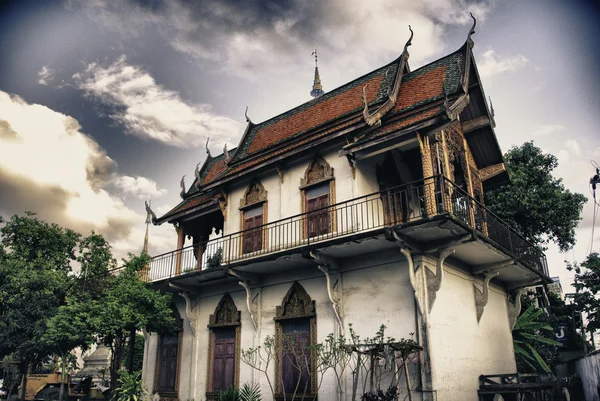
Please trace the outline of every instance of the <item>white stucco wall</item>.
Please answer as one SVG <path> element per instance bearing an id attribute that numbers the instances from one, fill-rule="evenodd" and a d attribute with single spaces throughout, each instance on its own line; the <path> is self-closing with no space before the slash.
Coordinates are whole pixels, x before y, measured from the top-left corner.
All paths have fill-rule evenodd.
<path id="1" fill-rule="evenodd" d="M 435 371 L 434 382 L 439 400 L 477 401 L 478 377 L 482 374 L 500 374 L 516 372 L 516 366 L 506 304 L 506 293 L 499 287 L 490 284 L 489 299 L 480 322 L 477 323 L 473 287 L 474 278 L 470 275 L 447 266 L 441 288 L 437 293 L 437 297 L 429 318 L 432 362 Z M 481 291 L 482 279 L 476 279 L 476 284 Z"/>
<path id="2" fill-rule="evenodd" d="M 505 291 L 491 284 L 489 298 L 480 322 L 477 323 L 473 283 L 481 289 L 482 280 L 446 264 L 444 278 L 428 320 L 429 349 L 433 371 L 433 388 L 439 400 L 477 400 L 478 378 L 481 374 L 515 373 L 516 369 L 508 321 Z M 275 335 L 274 313 L 294 281 L 298 281 L 316 303 L 317 317 L 317 342 L 323 342 L 329 333 L 339 334 L 340 330 L 328 296 L 324 274 L 313 265 L 302 269 L 264 276 L 260 286 L 252 288 L 252 296 L 257 296 L 259 330 L 255 333 L 246 305 L 246 292 L 236 284 L 218 285 L 202 289 L 202 294 L 192 294 L 192 299 L 199 299 L 197 314 L 199 321 L 197 334 L 193 337 L 182 298 L 177 302 L 179 311 L 184 318 L 181 366 L 179 381 L 179 399 L 205 399 L 207 381 L 209 331 L 206 326 L 223 294 L 229 293 L 242 316 L 241 347 L 247 349 L 261 344 L 266 337 Z M 352 323 L 355 331 L 363 338 L 373 337 L 381 324 L 387 325 L 386 335 L 397 339 L 410 337 L 410 333 L 418 333 L 422 328 L 416 324 L 414 295 L 409 279 L 407 261 L 396 248 L 386 252 L 370 254 L 344 261 L 341 265 L 341 272 L 331 276 L 340 299 L 340 313 L 348 336 L 347 324 Z M 143 378 L 149 390 L 153 386 L 158 340 L 157 335 L 151 335 L 146 345 Z M 240 368 L 240 383 L 260 383 L 263 395 L 268 396 L 270 392 L 265 376 L 242 362 Z M 319 395 L 323 399 L 337 399 L 336 385 L 332 371 L 325 376 Z M 343 385 L 348 398 L 351 391 L 351 378 L 348 371 Z M 435 267 L 435 259 L 429 259 L 428 266 Z M 274 361 L 269 372 L 274 379 Z M 417 373 L 413 364 L 410 371 Z"/>

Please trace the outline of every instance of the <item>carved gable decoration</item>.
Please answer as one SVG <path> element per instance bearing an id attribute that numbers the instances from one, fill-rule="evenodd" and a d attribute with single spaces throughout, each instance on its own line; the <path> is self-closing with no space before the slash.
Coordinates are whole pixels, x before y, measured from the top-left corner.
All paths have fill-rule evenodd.
<path id="1" fill-rule="evenodd" d="M 214 314 L 209 316 L 209 323 L 208 327 L 236 326 L 240 325 L 241 317 L 241 312 L 238 311 L 230 295 L 229 294 L 225 294 L 220 301 L 215 310 Z"/>
<path id="2" fill-rule="evenodd" d="M 274 319 L 275 320 L 298 318 L 312 317 L 316 316 L 315 302 L 311 300 L 310 296 L 306 292 L 304 288 L 297 282 L 295 281 L 283 299 L 281 306 L 276 306 L 276 315 Z"/>
<path id="3" fill-rule="evenodd" d="M 300 186 L 301 188 L 333 179 L 334 177 L 334 170 L 321 156 L 317 155 L 310 164 L 306 170 L 304 178 L 301 179 Z"/>
<path id="4" fill-rule="evenodd" d="M 244 194 L 243 198 L 240 201 L 240 207 L 242 208 L 253 205 L 259 203 L 267 201 L 267 192 L 259 180 L 254 180 L 249 186 Z"/>

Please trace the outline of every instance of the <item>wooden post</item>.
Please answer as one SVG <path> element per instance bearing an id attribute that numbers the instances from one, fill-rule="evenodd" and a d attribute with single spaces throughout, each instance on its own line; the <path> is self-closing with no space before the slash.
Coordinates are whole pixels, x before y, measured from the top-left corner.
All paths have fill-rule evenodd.
<path id="1" fill-rule="evenodd" d="M 177 241 L 177 250 L 178 250 L 176 258 L 175 273 L 176 276 L 180 275 L 181 271 L 182 252 L 181 251 L 184 245 L 185 241 L 185 233 L 182 226 L 176 226 L 175 228 L 178 236 Z"/>

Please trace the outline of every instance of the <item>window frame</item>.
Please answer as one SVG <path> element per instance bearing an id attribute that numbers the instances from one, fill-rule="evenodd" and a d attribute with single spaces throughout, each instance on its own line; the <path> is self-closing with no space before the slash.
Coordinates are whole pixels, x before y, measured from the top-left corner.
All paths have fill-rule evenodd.
<path id="1" fill-rule="evenodd" d="M 207 400 L 217 400 L 222 389 L 218 390 L 213 390 L 213 373 L 214 355 L 216 339 L 216 334 L 215 330 L 222 328 L 233 328 L 235 331 L 235 347 L 234 370 L 234 376 L 233 387 L 239 387 L 240 367 L 241 333 L 241 311 L 239 311 L 230 295 L 226 292 L 222 297 L 215 309 L 214 313 L 209 316 L 209 323 L 207 326 L 209 329 L 209 342 L 207 366 L 207 383 L 205 396 Z"/>
<path id="2" fill-rule="evenodd" d="M 268 221 L 268 209 L 267 192 L 264 188 L 261 182 L 255 179 L 249 185 L 240 201 L 240 205 L 239 209 L 240 213 L 240 236 L 238 248 L 239 256 L 249 255 L 253 253 L 260 252 L 268 248 L 267 239 L 267 231 L 265 226 Z M 261 248 L 248 252 L 244 252 L 245 236 L 249 234 L 246 233 L 245 220 L 246 222 L 245 213 L 259 207 L 262 206 L 262 214 L 261 244 Z M 249 235 L 258 235 L 253 232 Z"/>
<path id="3" fill-rule="evenodd" d="M 300 181 L 301 203 L 301 212 L 303 216 L 303 223 L 301 226 L 301 236 L 303 239 L 316 238 L 336 232 L 337 228 L 336 208 L 331 206 L 336 205 L 336 196 L 334 170 L 324 158 L 317 154 L 312 160 L 305 171 L 304 176 Z M 308 191 L 314 187 L 325 184 L 329 183 L 329 207 L 323 212 L 328 214 L 329 222 L 329 229 L 327 233 L 319 234 L 315 236 L 309 236 L 308 227 L 308 199 Z"/>
<path id="4" fill-rule="evenodd" d="M 316 305 L 302 286 L 296 281 L 292 285 L 284 297 L 280 306 L 276 306 L 276 313 L 274 318 L 275 324 L 275 376 L 275 400 L 279 401 L 286 399 L 290 399 L 291 393 L 283 394 L 282 389 L 282 357 L 283 325 L 288 321 L 303 319 L 307 319 L 309 323 L 309 338 L 311 347 L 317 344 L 316 315 Z M 310 385 L 310 392 L 306 394 L 308 398 L 316 400 L 318 391 L 317 380 L 314 380 L 316 373 L 316 360 L 317 356 L 315 350 L 311 348 L 310 363 L 311 374 L 309 375 Z"/>

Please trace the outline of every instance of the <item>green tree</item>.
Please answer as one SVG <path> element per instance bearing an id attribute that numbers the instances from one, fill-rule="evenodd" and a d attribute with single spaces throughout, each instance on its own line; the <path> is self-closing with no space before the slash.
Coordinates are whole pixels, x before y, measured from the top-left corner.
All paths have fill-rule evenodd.
<path id="1" fill-rule="evenodd" d="M 5 223 L 0 230 L 0 357 L 11 355 L 17 361 L 21 375 L 25 374 L 29 365 L 38 363 L 48 356 L 51 352 L 41 338 L 46 329 L 46 320 L 56 314 L 59 307 L 63 305 L 72 283 L 71 270 L 71 263 L 76 260 L 75 253 L 77 244 L 80 239 L 80 235 L 71 230 L 39 220 L 33 213 L 27 213 L 23 216 L 16 215 L 6 222 L 0 216 L 0 223 Z"/>
<path id="2" fill-rule="evenodd" d="M 575 264 L 567 264 L 567 269 L 571 271 L 575 271 L 575 280 L 572 285 L 576 290 L 573 300 L 577 310 L 583 312 L 587 318 L 586 329 L 593 338 L 594 332 L 600 330 L 600 301 L 598 298 L 600 291 L 600 255 L 597 253 L 591 253 L 581 265 Z"/>
<path id="3" fill-rule="evenodd" d="M 572 192 L 565 188 L 561 180 L 554 177 L 552 173 L 558 165 L 557 158 L 550 154 L 546 154 L 531 141 L 517 147 L 512 147 L 504 156 L 507 169 L 511 182 L 506 185 L 486 192 L 486 204 L 490 209 L 524 236 L 532 243 L 543 248 L 550 242 L 555 242 L 563 252 L 572 248 L 576 242 L 575 231 L 578 225 L 583 205 L 587 200 L 584 195 Z"/>
<path id="4" fill-rule="evenodd" d="M 47 326 L 42 338 L 42 340 L 46 347 L 59 357 L 61 374 L 61 382 L 59 396 L 59 401 L 64 400 L 64 393 L 66 377 L 69 371 L 77 368 L 75 359 L 72 354 L 73 349 L 79 348 L 83 351 L 88 349 L 95 339 L 93 328 L 90 320 L 91 316 L 89 305 L 87 302 L 81 302 L 81 299 L 73 298 L 68 300 L 66 304 L 59 307 L 57 313 L 47 321 Z"/>
<path id="5" fill-rule="evenodd" d="M 149 261 L 147 255 L 143 254 L 139 256 L 130 255 L 128 260 L 124 260 L 124 268 L 114 279 L 103 297 L 92 303 L 93 311 L 91 315 L 94 330 L 102 342 L 111 349 L 111 361 L 110 365 L 111 389 L 117 389 L 119 374 L 119 369 L 121 368 L 128 338 L 131 331 L 138 331 L 143 329 L 149 332 L 158 332 L 171 331 L 175 329 L 175 320 L 172 313 L 170 294 L 163 294 L 152 289 L 149 284 L 141 280 L 139 272 Z"/>

